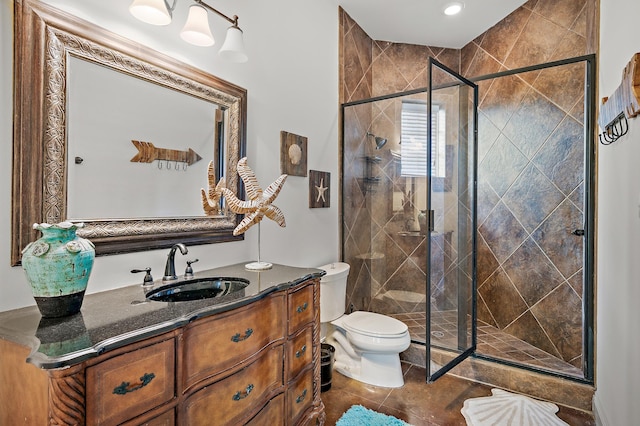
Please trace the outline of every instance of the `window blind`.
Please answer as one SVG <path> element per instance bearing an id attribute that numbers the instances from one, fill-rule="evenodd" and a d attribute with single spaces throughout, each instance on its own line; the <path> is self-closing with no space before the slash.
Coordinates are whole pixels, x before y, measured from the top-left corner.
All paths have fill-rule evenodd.
<path id="1" fill-rule="evenodd" d="M 429 123 L 427 119 L 427 104 L 422 102 L 412 102 L 404 101 L 402 105 L 401 118 L 401 176 L 412 177 L 427 177 L 427 127 Z M 444 160 L 439 153 L 439 142 L 444 136 L 440 131 L 440 121 L 444 119 L 444 112 L 439 106 L 434 104 L 432 110 L 431 128 L 432 132 L 432 151 L 431 168 L 433 176 L 440 176 L 440 163 Z"/>

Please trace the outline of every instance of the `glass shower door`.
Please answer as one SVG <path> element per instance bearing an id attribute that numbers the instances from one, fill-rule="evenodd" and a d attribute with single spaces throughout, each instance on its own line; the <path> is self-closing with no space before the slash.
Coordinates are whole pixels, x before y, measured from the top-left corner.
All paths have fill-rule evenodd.
<path id="1" fill-rule="evenodd" d="M 476 162 L 477 130 L 477 106 L 478 92 L 477 85 L 465 79 L 430 57 L 429 66 L 429 91 L 427 115 L 431 119 L 427 129 L 427 177 L 428 181 L 427 208 L 425 216 L 431 236 L 427 240 L 426 343 L 427 381 L 431 382 L 437 379 L 474 352 L 476 345 L 476 265 L 474 256 L 476 243 L 476 192 L 477 170 Z"/>

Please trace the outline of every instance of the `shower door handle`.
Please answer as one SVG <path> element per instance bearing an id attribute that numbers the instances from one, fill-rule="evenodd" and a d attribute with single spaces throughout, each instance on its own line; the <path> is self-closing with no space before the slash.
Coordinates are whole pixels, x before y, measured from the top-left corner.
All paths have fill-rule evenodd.
<path id="1" fill-rule="evenodd" d="M 585 233 L 584 229 L 577 229 L 573 231 L 572 234 L 578 236 L 584 236 L 585 234 Z"/>
<path id="2" fill-rule="evenodd" d="M 430 232 L 434 232 L 435 230 L 435 211 L 433 210 L 429 210 L 428 221 L 428 228 Z"/>

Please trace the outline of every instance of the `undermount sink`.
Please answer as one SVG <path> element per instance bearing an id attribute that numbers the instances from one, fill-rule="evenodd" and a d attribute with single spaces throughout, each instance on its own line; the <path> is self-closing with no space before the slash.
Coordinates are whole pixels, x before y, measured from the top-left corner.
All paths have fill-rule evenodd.
<path id="1" fill-rule="evenodd" d="M 162 286 L 146 293 L 146 298 L 151 301 L 170 302 L 189 301 L 212 298 L 216 298 L 240 291 L 249 285 L 250 281 L 240 278 L 233 278 L 218 277 L 214 278 L 202 278 L 192 279 Z"/>

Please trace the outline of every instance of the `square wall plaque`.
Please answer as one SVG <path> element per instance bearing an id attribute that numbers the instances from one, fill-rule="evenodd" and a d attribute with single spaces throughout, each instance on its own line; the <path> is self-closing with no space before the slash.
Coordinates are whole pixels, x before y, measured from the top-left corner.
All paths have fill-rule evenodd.
<path id="1" fill-rule="evenodd" d="M 284 131 L 281 131 L 281 173 L 291 176 L 307 176 L 307 138 L 303 136 L 298 135 Z"/>
<path id="2" fill-rule="evenodd" d="M 326 208 L 330 207 L 330 173 L 321 171 L 309 170 L 309 208 Z"/>

